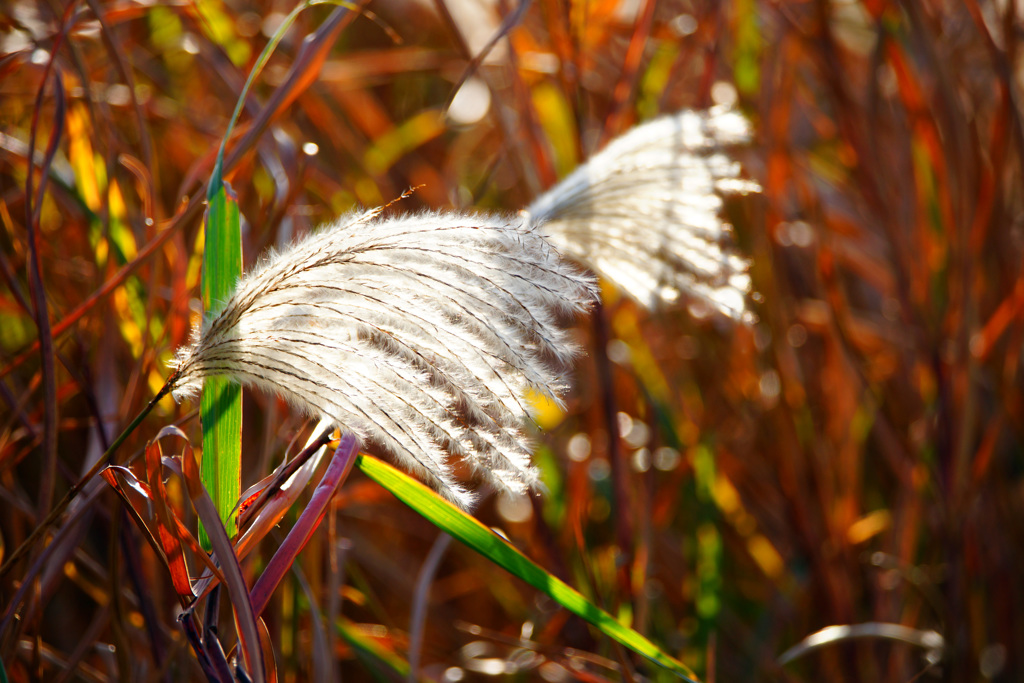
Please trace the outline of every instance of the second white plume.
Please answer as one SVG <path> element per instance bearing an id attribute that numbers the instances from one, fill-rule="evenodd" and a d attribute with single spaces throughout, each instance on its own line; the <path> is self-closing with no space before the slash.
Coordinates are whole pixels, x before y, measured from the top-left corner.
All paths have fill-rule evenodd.
<path id="1" fill-rule="evenodd" d="M 285 398 L 318 417 L 328 417 L 365 439 L 371 440 L 458 505 L 469 507 L 473 496 L 452 477 L 448 455 L 458 456 L 499 489 L 522 491 L 536 484 L 537 475 L 521 425 L 527 416 L 525 393 L 531 389 L 556 399 L 561 387 L 555 364 L 566 361 L 575 351 L 556 321 L 556 310 L 579 311 L 594 299 L 594 282 L 566 263 L 523 217 L 430 213 L 385 219 L 373 211 L 346 217 L 279 252 L 271 254 L 241 279 L 234 295 L 217 318 L 205 321 L 192 345 L 179 352 L 174 385 L 175 398 L 198 392 L 206 375 L 225 374 Z"/>
<path id="2" fill-rule="evenodd" d="M 755 192 L 760 188 L 755 182 L 739 178 L 740 166 L 725 150 L 750 139 L 749 125 L 743 115 L 723 107 L 704 111 L 685 111 L 653 120 L 635 128 L 615 140 L 537 200 L 527 210 L 561 252 L 613 282 L 640 303 L 652 307 L 684 297 L 705 304 L 737 321 L 749 318 L 744 300 L 750 289 L 749 263 L 729 247 L 730 227 L 721 220 L 722 194 Z"/>

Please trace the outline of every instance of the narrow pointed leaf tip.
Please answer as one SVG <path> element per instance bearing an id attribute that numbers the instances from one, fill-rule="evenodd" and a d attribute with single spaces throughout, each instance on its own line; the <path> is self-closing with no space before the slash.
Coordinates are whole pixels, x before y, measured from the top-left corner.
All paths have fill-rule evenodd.
<path id="1" fill-rule="evenodd" d="M 737 320 L 753 320 L 744 300 L 750 291 L 749 262 L 731 249 L 731 228 L 722 218 L 723 195 L 759 192 L 758 183 L 740 178 L 740 164 L 731 158 L 727 150 L 750 139 L 749 122 L 738 112 L 722 107 L 705 111 L 686 111 L 656 119 L 637 127 L 618 138 L 533 203 L 527 210 L 561 252 L 613 282 L 632 298 L 649 307 L 672 303 L 681 297 Z"/>
<path id="2" fill-rule="evenodd" d="M 384 219 L 377 210 L 345 217 L 281 251 L 271 253 L 239 281 L 236 291 L 218 316 L 205 321 L 191 345 L 179 351 L 173 393 L 177 399 L 197 393 L 206 376 L 225 375 L 277 395 L 372 442 L 462 508 L 471 507 L 473 496 L 452 477 L 448 456 L 460 458 L 498 489 L 519 493 L 537 484 L 537 472 L 530 462 L 531 447 L 521 428 L 527 416 L 525 393 L 532 389 L 557 400 L 562 389 L 558 369 L 577 351 L 557 322 L 557 312 L 582 312 L 595 298 L 594 280 L 567 263 L 524 217 L 433 213 Z"/>

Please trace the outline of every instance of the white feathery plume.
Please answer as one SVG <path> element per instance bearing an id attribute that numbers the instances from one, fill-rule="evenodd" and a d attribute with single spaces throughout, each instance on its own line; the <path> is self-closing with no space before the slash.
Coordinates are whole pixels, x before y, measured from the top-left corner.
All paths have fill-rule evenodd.
<path id="1" fill-rule="evenodd" d="M 173 389 L 175 399 L 198 393 L 206 376 L 224 374 L 284 398 L 311 413 L 373 442 L 456 504 L 469 509 L 474 496 L 454 480 L 447 459 L 451 454 L 465 461 L 500 490 L 521 492 L 537 484 L 537 472 L 530 462 L 531 449 L 521 427 L 527 416 L 525 395 L 530 388 L 556 400 L 562 387 L 552 363 L 565 363 L 576 351 L 556 322 L 555 311 L 583 311 L 596 295 L 593 280 L 565 262 L 525 217 L 430 213 L 387 219 L 377 210 L 347 216 L 283 250 L 269 255 L 240 280 L 233 296 L 216 318 L 204 321 L 192 344 L 178 352 Z"/>
<path id="2" fill-rule="evenodd" d="M 738 320 L 752 320 L 744 300 L 750 290 L 749 263 L 730 249 L 731 227 L 721 219 L 722 195 L 760 191 L 757 183 L 739 178 L 740 165 L 727 154 L 728 147 L 749 141 L 749 124 L 740 113 L 720 106 L 707 111 L 685 111 L 656 119 L 637 127 L 618 138 L 533 203 L 526 211 L 561 252 L 621 287 L 631 297 L 650 307 L 673 302 L 682 295 Z"/>

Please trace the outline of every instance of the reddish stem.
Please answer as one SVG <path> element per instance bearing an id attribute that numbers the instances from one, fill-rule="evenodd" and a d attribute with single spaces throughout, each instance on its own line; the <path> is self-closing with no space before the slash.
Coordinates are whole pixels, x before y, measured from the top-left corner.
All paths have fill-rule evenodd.
<path id="1" fill-rule="evenodd" d="M 255 615 L 259 616 L 266 607 L 272 594 L 287 572 L 320 523 L 332 498 L 351 470 L 358 452 L 358 443 L 356 437 L 350 433 L 345 433 L 310 501 L 289 533 L 250 592 L 251 603 Z"/>

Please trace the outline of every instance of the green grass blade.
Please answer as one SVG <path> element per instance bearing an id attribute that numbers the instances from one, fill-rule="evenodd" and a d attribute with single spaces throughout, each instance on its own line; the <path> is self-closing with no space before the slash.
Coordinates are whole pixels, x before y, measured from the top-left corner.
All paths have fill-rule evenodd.
<path id="1" fill-rule="evenodd" d="M 240 225 L 237 198 L 223 178 L 223 163 L 226 143 L 239 116 L 252 83 L 300 12 L 318 2 L 306 0 L 292 10 L 260 54 L 241 92 L 220 146 L 207 191 L 208 206 L 205 233 L 202 286 L 205 316 L 214 316 L 229 298 L 241 273 Z M 221 377 L 212 377 L 205 380 L 201 403 L 201 420 L 203 428 L 203 459 L 201 465 L 201 479 L 214 501 L 230 536 L 237 532 L 237 523 L 232 513 L 240 495 L 241 429 L 241 390 L 238 385 Z M 208 550 L 208 537 L 200 526 L 200 540 Z"/>
<path id="2" fill-rule="evenodd" d="M 300 12 L 315 3 L 307 1 L 299 4 L 288 14 L 258 57 L 246 81 L 238 99 L 219 149 L 208 190 L 207 198 L 211 205 L 221 183 L 223 163 L 226 144 L 242 110 L 248 92 L 253 82 L 267 62 L 275 49 L 295 20 Z"/>
<path id="3" fill-rule="evenodd" d="M 306 0 L 294 7 L 281 23 L 258 57 L 245 83 L 230 120 L 221 143 L 211 177 L 207 198 L 211 201 L 222 178 L 223 163 L 226 144 L 239 117 L 247 95 L 253 82 L 269 60 L 271 55 L 301 12 L 309 7 L 319 4 L 330 4 L 355 9 L 355 5 L 343 0 Z"/>
<path id="4" fill-rule="evenodd" d="M 547 572 L 477 520 L 440 498 L 424 485 L 392 467 L 374 458 L 359 454 L 356 464 L 366 475 L 387 489 L 400 500 L 439 528 L 527 583 L 548 595 L 564 608 L 589 622 L 604 634 L 686 680 L 692 681 L 697 677 L 688 667 L 663 651 L 644 636 L 619 622 L 562 581 Z"/>
<path id="5" fill-rule="evenodd" d="M 240 386 L 224 377 L 215 376 L 205 380 L 200 408 L 203 437 L 203 457 L 201 463 L 201 479 L 215 504 L 229 536 L 233 536 L 237 530 L 234 509 L 240 494 L 241 439 L 242 413 Z M 241 274 L 240 220 L 237 199 L 228 184 L 219 181 L 219 188 L 210 200 L 205 223 L 205 243 L 203 259 L 202 287 L 204 307 L 207 316 L 215 316 L 230 297 Z M 205 529 L 200 528 L 200 540 L 206 550 L 210 548 Z"/>

